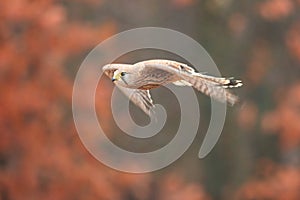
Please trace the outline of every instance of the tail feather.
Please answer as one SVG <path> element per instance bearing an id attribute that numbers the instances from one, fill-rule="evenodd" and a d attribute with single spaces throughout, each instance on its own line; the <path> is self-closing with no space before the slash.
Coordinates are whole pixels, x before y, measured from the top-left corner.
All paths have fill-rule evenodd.
<path id="1" fill-rule="evenodd" d="M 238 80 L 233 77 L 228 78 L 220 77 L 216 77 L 199 73 L 195 73 L 195 75 L 200 77 L 206 80 L 212 81 L 213 82 L 224 88 L 234 88 L 241 87 L 243 84 L 241 80 Z"/>
<path id="2" fill-rule="evenodd" d="M 242 81 L 234 79 L 235 78 L 220 78 L 207 75 L 205 75 L 198 73 L 196 73 L 192 75 L 194 76 L 185 76 L 184 79 L 189 83 L 196 89 L 201 92 L 213 98 L 222 102 L 227 102 L 231 105 L 233 105 L 239 102 L 239 98 L 225 89 L 230 88 L 238 87 L 242 86 Z"/>
<path id="3" fill-rule="evenodd" d="M 226 94 L 226 100 L 229 104 L 230 105 L 232 106 L 240 102 L 240 101 L 239 97 L 227 91 L 226 90 L 225 96 Z"/>

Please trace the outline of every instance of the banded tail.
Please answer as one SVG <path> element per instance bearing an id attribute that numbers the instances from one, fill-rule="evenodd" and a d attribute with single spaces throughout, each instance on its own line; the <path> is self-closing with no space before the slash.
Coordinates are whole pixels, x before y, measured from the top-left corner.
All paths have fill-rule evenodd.
<path id="1" fill-rule="evenodd" d="M 199 73 L 195 73 L 195 75 L 200 77 L 206 80 L 208 80 L 215 83 L 220 86 L 221 86 L 226 89 L 229 88 L 237 88 L 242 86 L 243 84 L 241 80 L 236 79 L 233 77 L 228 78 L 220 77 L 216 77 L 208 75 L 206 75 Z"/>

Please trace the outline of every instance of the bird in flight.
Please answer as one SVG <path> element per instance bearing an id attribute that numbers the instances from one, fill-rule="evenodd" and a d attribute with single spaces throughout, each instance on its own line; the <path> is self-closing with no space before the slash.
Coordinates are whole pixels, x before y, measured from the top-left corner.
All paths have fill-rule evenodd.
<path id="1" fill-rule="evenodd" d="M 190 86 L 203 93 L 213 98 L 222 102 L 228 102 L 231 106 L 238 102 L 238 97 L 227 90 L 226 89 L 241 87 L 243 84 L 241 80 L 237 80 L 231 77 L 231 78 L 216 77 L 197 72 L 191 67 L 185 64 L 179 62 L 168 60 L 156 59 L 154 60 L 148 60 L 136 63 L 137 64 L 108 64 L 103 67 L 103 71 L 122 92 L 137 106 L 149 116 L 151 115 L 151 110 L 154 106 L 149 90 L 171 83 L 180 86 Z"/>

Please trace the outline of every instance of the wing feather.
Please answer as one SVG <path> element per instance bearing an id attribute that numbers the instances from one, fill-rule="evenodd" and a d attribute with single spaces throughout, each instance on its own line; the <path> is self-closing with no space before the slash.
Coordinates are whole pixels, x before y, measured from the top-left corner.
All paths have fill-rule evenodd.
<path id="1" fill-rule="evenodd" d="M 137 106 L 145 113 L 149 116 L 151 115 L 151 109 L 154 108 L 153 100 L 152 99 L 149 90 L 132 89 L 123 87 L 117 85 L 117 86 L 121 91 L 123 93 Z"/>
<path id="2" fill-rule="evenodd" d="M 221 84 L 211 77 L 206 75 L 204 77 L 198 75 L 200 74 L 189 70 L 188 71 L 184 68 L 176 67 L 182 63 L 175 63 L 175 68 L 174 65 L 174 61 L 172 62 L 163 62 L 163 60 L 159 60 L 159 62 L 155 60 L 151 60 L 151 61 L 140 62 L 140 64 L 143 64 L 145 68 L 155 68 L 157 69 L 166 71 L 170 73 L 175 74 L 192 85 L 194 88 L 203 93 L 213 98 L 222 102 L 227 102 L 232 105 L 238 102 L 238 97 L 224 89 Z"/>

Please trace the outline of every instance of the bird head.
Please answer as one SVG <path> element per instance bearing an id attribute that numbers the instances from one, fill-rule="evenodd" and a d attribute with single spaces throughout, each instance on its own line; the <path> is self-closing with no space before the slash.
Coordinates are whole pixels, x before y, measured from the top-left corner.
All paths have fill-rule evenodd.
<path id="1" fill-rule="evenodd" d="M 125 83 L 124 79 L 124 76 L 128 73 L 124 72 L 125 71 L 119 72 L 117 69 L 114 73 L 113 77 L 112 78 L 112 82 L 121 80 L 122 79 Z"/>

